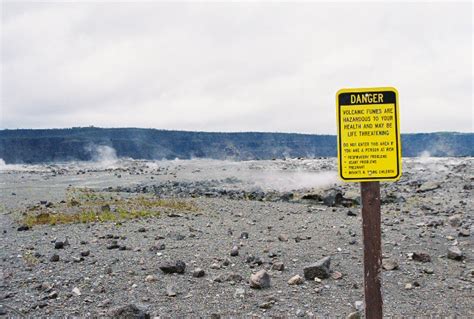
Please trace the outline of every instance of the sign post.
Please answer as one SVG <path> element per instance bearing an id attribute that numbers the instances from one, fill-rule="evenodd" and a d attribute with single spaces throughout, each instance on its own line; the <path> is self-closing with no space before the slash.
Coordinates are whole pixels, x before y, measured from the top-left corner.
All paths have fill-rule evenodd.
<path id="1" fill-rule="evenodd" d="M 343 89 L 337 92 L 336 101 L 337 126 L 338 130 L 338 172 L 341 179 L 347 182 L 360 182 L 361 193 L 364 255 L 364 277 L 365 317 L 369 319 L 381 319 L 383 314 L 383 307 L 381 271 L 382 252 L 381 247 L 381 214 L 380 181 L 397 181 L 401 175 L 401 147 L 399 121 L 398 91 L 394 88 L 388 87 L 381 88 Z"/>

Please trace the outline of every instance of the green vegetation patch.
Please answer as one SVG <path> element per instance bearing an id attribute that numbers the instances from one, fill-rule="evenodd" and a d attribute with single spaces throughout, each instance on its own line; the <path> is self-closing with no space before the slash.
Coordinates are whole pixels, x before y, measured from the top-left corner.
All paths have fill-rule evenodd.
<path id="1" fill-rule="evenodd" d="M 67 192 L 66 201 L 54 205 L 54 207 L 49 209 L 38 205 L 28 209 L 24 213 L 19 223 L 31 227 L 37 225 L 52 225 L 78 223 L 111 222 L 143 218 L 155 218 L 160 216 L 164 212 L 168 211 L 191 212 L 198 211 L 192 202 L 175 199 L 164 199 L 146 195 L 122 197 L 114 193 L 102 193 L 87 189 L 70 188 Z"/>

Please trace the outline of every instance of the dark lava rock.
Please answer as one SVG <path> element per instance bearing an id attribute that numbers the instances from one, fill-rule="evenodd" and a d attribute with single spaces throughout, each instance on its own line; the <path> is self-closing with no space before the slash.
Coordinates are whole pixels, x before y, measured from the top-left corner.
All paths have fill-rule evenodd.
<path id="1" fill-rule="evenodd" d="M 165 248 L 165 244 L 163 243 L 160 244 L 151 246 L 149 249 L 149 251 L 153 252 L 158 251 L 164 250 Z"/>
<path id="2" fill-rule="evenodd" d="M 18 226 L 17 231 L 26 231 L 30 229 L 30 227 L 26 225 L 23 225 L 19 227 Z"/>
<path id="3" fill-rule="evenodd" d="M 124 306 L 110 310 L 108 314 L 112 317 L 114 318 L 121 319 L 150 319 L 150 314 L 141 309 L 134 304 L 130 304 L 125 306 Z"/>
<path id="4" fill-rule="evenodd" d="M 142 232 L 142 233 L 147 231 L 148 230 L 144 227 L 142 227 L 138 229 L 138 232 Z"/>
<path id="5" fill-rule="evenodd" d="M 300 198 L 304 199 L 302 200 L 307 200 L 322 201 L 322 199 L 321 195 L 317 194 L 313 194 L 309 193 L 311 194 L 306 194 Z"/>
<path id="6" fill-rule="evenodd" d="M 58 262 L 60 259 L 59 255 L 55 254 L 53 254 L 50 259 L 51 262 Z"/>
<path id="7" fill-rule="evenodd" d="M 88 251 L 82 251 L 80 254 L 81 256 L 86 257 L 90 255 L 90 250 L 86 250 Z"/>
<path id="8" fill-rule="evenodd" d="M 63 249 L 64 247 L 64 242 L 60 241 L 56 241 L 55 244 L 54 248 L 57 249 Z"/>
<path id="9" fill-rule="evenodd" d="M 347 212 L 347 216 L 357 216 L 357 213 L 353 212 L 355 211 L 350 210 L 348 211 Z"/>
<path id="10" fill-rule="evenodd" d="M 163 272 L 167 274 L 176 273 L 182 274 L 185 272 L 186 264 L 182 261 L 179 260 L 174 263 L 170 262 L 169 262 L 161 264 L 159 267 Z"/>
<path id="11" fill-rule="evenodd" d="M 120 248 L 120 244 L 119 246 L 117 241 L 112 241 L 108 244 L 110 245 L 107 245 L 107 249 L 111 250 L 112 249 L 118 249 Z"/>
<path id="12" fill-rule="evenodd" d="M 322 197 L 323 203 L 327 206 L 336 206 L 341 204 L 343 200 L 343 196 L 341 192 L 336 190 L 331 190 L 331 191 L 323 195 L 325 196 Z"/>
<path id="13" fill-rule="evenodd" d="M 422 252 L 415 252 L 414 254 L 413 252 L 412 259 L 415 261 L 422 262 L 424 263 L 431 262 L 431 258 L 429 254 Z"/>
<path id="14" fill-rule="evenodd" d="M 233 246 L 232 250 L 231 248 L 230 256 L 238 256 L 239 254 L 239 250 L 238 246 Z"/>
<path id="15" fill-rule="evenodd" d="M 308 280 L 314 280 L 314 278 L 321 278 L 319 279 L 329 278 L 330 274 L 330 264 L 331 260 L 330 256 L 323 258 L 318 261 L 315 263 L 305 267 L 303 270 L 304 270 L 304 277 Z"/>

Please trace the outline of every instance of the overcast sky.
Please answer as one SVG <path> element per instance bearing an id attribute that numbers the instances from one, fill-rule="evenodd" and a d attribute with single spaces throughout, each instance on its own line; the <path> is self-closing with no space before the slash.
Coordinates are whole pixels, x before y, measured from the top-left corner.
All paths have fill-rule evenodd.
<path id="1" fill-rule="evenodd" d="M 338 89 L 350 87 L 394 86 L 399 90 L 402 132 L 462 131 L 473 132 L 472 3 L 422 2 L 416 4 L 400 3 L 262 3 L 151 3 L 89 2 L 80 4 L 68 3 L 30 3 L 1 1 L 1 128 L 45 128 L 78 126 L 131 127 L 210 131 L 258 131 L 336 134 L 335 95 Z"/>

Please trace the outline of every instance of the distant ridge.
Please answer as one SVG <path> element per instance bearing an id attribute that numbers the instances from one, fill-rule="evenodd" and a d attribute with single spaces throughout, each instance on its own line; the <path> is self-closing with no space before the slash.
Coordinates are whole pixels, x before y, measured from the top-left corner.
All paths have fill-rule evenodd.
<path id="1" fill-rule="evenodd" d="M 118 157 L 127 157 L 137 159 L 175 159 L 204 158 L 241 160 L 283 158 L 288 157 L 336 157 L 336 136 L 289 133 L 262 133 L 254 132 L 232 133 L 222 133 L 179 131 L 133 128 L 107 128 L 85 127 L 66 129 L 28 129 L 0 130 L 0 156 L 7 164 L 22 163 L 45 163 L 93 159 L 97 146 L 108 146 L 114 149 Z M 438 157 L 449 156 L 474 156 L 474 133 L 439 132 L 432 133 L 402 134 L 402 153 L 406 158 L 427 154 Z"/>

